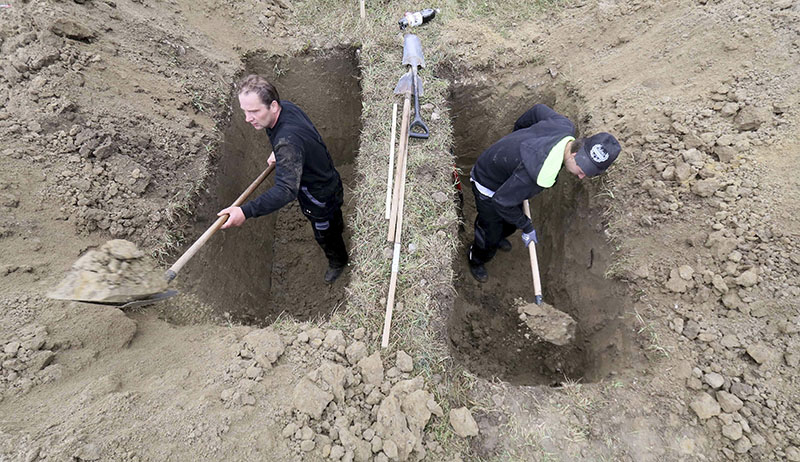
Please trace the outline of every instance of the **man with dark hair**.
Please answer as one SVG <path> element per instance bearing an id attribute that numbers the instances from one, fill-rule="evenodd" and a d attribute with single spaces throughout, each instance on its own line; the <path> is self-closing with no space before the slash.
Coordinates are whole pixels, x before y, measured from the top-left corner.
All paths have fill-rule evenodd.
<path id="1" fill-rule="evenodd" d="M 617 140 L 609 133 L 600 133 L 587 138 L 575 139 L 575 126 L 569 119 L 543 104 L 537 104 L 520 117 L 515 123 L 513 132 L 496 142 L 479 156 L 470 174 L 477 212 L 474 228 L 474 239 L 468 254 L 471 275 L 480 282 L 488 281 L 488 273 L 484 265 L 494 257 L 498 248 L 508 251 L 512 248 L 507 238 L 518 229 L 522 229 L 522 239 L 526 247 L 532 242 L 538 243 L 535 229 L 530 219 L 524 215 L 522 205 L 525 200 L 552 186 L 563 165 L 569 173 L 581 179 L 598 175 L 607 169 L 622 150 Z"/>
<path id="2" fill-rule="evenodd" d="M 249 75 L 240 82 L 238 98 L 247 122 L 257 130 L 265 129 L 275 152 L 268 160 L 269 164 L 277 163 L 274 185 L 258 197 L 239 207 L 229 207 L 220 211 L 218 215 L 230 215 L 222 229 L 240 225 L 248 218 L 262 216 L 276 211 L 296 198 L 303 213 L 311 223 L 315 239 L 328 259 L 329 266 L 324 276 L 325 282 L 331 284 L 341 275 L 348 261 L 348 256 L 342 235 L 343 231 L 343 219 L 341 209 L 343 202 L 343 188 L 341 180 L 321 136 L 305 113 L 296 105 L 288 101 L 281 101 L 277 91 L 266 79 L 257 75 Z"/>

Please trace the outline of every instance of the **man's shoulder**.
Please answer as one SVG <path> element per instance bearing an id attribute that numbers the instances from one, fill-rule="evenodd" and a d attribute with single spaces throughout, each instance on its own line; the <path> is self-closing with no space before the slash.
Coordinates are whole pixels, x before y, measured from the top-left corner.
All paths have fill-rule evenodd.
<path id="1" fill-rule="evenodd" d="M 296 104 L 288 100 L 281 100 L 281 105 L 282 111 L 286 111 L 287 114 L 294 116 L 300 115 L 305 116 L 305 112 Z"/>

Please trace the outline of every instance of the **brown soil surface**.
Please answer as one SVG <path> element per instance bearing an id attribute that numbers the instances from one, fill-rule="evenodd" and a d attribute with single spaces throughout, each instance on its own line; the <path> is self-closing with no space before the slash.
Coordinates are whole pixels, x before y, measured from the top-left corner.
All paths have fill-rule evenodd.
<path id="1" fill-rule="evenodd" d="M 446 342 L 470 386 L 461 399 L 475 417 L 445 411 L 452 384 L 447 377 L 414 375 L 432 358 L 409 357 L 402 351 L 376 355 L 379 332 L 343 331 L 326 320 L 347 306 L 352 266 L 332 287 L 322 284 L 325 261 L 296 205 L 216 237 L 173 283 L 183 294 L 153 307 L 128 311 L 45 298 L 80 256 L 112 239 L 127 239 L 170 262 L 263 170 L 270 143 L 263 134 L 248 132 L 231 100 L 232 82 L 245 71 L 272 74 L 286 97 L 306 108 L 325 138 L 342 173 L 347 194 L 361 183 L 386 184 L 356 170 L 362 112 L 358 83 L 376 59 L 295 20 L 307 2 L 280 0 L 224 1 L 77 0 L 60 2 L 19 1 L 0 9 L 0 315 L 0 460 L 388 460 L 390 455 L 399 460 L 800 460 L 800 181 L 794 171 L 800 157 L 800 1 L 682 0 L 567 1 L 531 20 L 459 18 L 455 1 L 428 30 L 437 34 L 429 56 L 449 84 L 450 97 L 440 113 L 452 120 L 455 160 L 463 175 L 465 229 L 456 235 L 455 293 L 434 294 L 446 304 Z M 490 281 L 482 286 L 470 277 L 463 252 L 471 240 L 474 206 L 466 175 L 479 152 L 507 132 L 517 117 L 535 102 L 546 102 L 572 118 L 583 133 L 605 130 L 618 135 L 625 151 L 608 175 L 584 183 L 567 177 L 532 202 L 545 300 L 576 319 L 575 340 L 559 347 L 534 336 L 514 308 L 533 299 L 528 258 L 517 235 L 512 236 L 513 249 L 489 263 Z M 346 202 L 346 221 L 377 205 Z M 357 15 L 340 17 L 342 29 L 358 29 Z M 404 2 L 392 7 L 392 18 L 419 5 Z M 449 454 L 441 444 L 462 448 Z"/>

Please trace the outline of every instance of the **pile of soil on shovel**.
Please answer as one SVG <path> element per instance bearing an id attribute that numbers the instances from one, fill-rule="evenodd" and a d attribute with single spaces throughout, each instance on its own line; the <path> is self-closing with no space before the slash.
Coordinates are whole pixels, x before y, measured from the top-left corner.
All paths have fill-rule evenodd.
<path id="1" fill-rule="evenodd" d="M 577 324 L 575 320 L 566 313 L 557 309 L 551 305 L 543 302 L 541 305 L 533 304 L 528 304 L 518 307 L 518 312 L 522 321 L 524 321 L 534 334 L 546 341 L 555 345 L 564 346 L 574 339 Z"/>
<path id="2" fill-rule="evenodd" d="M 70 272 L 48 296 L 55 299 L 114 303 L 118 303 L 145 298 L 150 295 L 166 290 L 167 283 L 162 273 L 158 271 L 153 261 L 140 250 L 130 241 L 119 239 L 107 241 L 99 249 L 89 251 L 76 261 Z"/>

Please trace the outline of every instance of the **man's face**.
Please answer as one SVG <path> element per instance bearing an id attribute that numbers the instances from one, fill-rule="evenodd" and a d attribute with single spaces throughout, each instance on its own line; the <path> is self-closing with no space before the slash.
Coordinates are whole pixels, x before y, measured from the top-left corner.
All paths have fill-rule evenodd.
<path id="1" fill-rule="evenodd" d="M 586 175 L 579 165 L 576 163 L 575 159 L 576 153 L 568 153 L 564 161 L 564 165 L 568 172 L 576 176 L 580 179 L 586 178 Z"/>
<path id="2" fill-rule="evenodd" d="M 266 106 L 255 92 L 248 92 L 246 93 L 240 93 L 238 96 L 240 102 L 240 106 L 244 113 L 246 121 L 252 125 L 256 129 L 273 128 L 277 120 L 280 109 L 279 104 L 274 100 L 270 106 Z"/>

